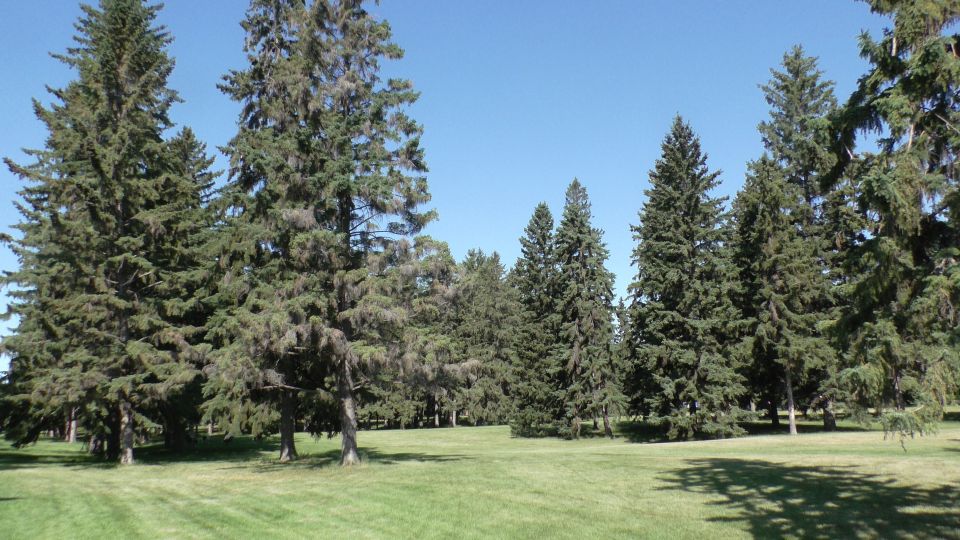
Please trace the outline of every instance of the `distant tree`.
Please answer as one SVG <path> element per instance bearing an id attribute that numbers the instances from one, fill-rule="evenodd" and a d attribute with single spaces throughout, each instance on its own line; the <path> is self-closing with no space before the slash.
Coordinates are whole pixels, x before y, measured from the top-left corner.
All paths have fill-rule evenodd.
<path id="1" fill-rule="evenodd" d="M 331 412 L 327 402 L 336 400 L 337 419 L 313 415 L 310 425 L 342 432 L 342 465 L 357 464 L 355 377 L 361 364 L 394 359 L 387 336 L 393 337 L 407 315 L 400 298 L 390 289 L 400 283 L 394 272 L 413 266 L 407 240 L 435 216 L 418 208 L 429 200 L 420 140 L 421 127 L 403 112 L 418 96 L 407 80 L 379 78 L 380 61 L 402 57 L 402 50 L 390 41 L 390 25 L 374 19 L 357 0 L 303 2 L 295 0 L 253 0 L 243 25 L 247 32 L 248 69 L 228 74 L 222 90 L 243 105 L 239 131 L 226 150 L 231 160 L 231 179 L 225 191 L 224 205 L 230 210 L 220 251 L 225 274 L 212 336 L 218 343 L 207 412 L 227 419 L 231 431 L 269 425 L 275 403 L 280 408 L 281 461 L 297 457 L 293 441 L 298 408 Z"/>
<path id="2" fill-rule="evenodd" d="M 586 419 L 603 416 L 605 434 L 612 436 L 611 414 L 616 413 L 624 402 L 617 375 L 613 350 L 613 274 L 604 267 L 608 252 L 602 241 L 602 231 L 592 226 L 591 206 L 585 188 L 575 179 L 567 189 L 563 216 L 556 233 L 555 254 L 558 266 L 557 284 L 560 319 L 560 345 L 556 352 L 562 371 L 560 393 L 563 405 L 564 415 L 561 431 L 575 438 L 580 436 L 582 422 Z"/>
<path id="3" fill-rule="evenodd" d="M 632 228 L 637 245 L 632 255 L 638 273 L 628 289 L 632 296 L 629 316 L 632 326 L 631 339 L 638 365 L 632 377 L 647 380 L 633 381 L 631 387 L 647 389 L 644 405 L 653 421 L 665 425 L 669 438 L 688 438 L 702 435 L 720 438 L 744 433 L 737 423 L 745 417 L 737 402 L 745 391 L 736 356 L 731 351 L 731 324 L 737 318 L 730 296 L 730 261 L 726 245 L 729 235 L 722 199 L 711 197 L 709 192 L 717 186 L 719 173 L 709 171 L 699 140 L 683 120 L 677 116 L 662 145 L 663 154 L 650 173 L 651 188 L 646 191 L 647 199 L 640 213 L 640 225 Z"/>
<path id="4" fill-rule="evenodd" d="M 189 313 L 193 308 L 183 285 L 193 282 L 198 232 L 204 228 L 202 203 L 208 184 L 205 177 L 186 174 L 183 158 L 175 149 L 184 142 L 167 143 L 162 133 L 171 126 L 167 112 L 178 96 L 165 85 L 174 64 L 165 51 L 171 37 L 154 23 L 159 7 L 146 5 L 141 0 L 102 0 L 99 7 L 83 6 L 75 47 L 56 57 L 78 72 L 76 80 L 53 92 L 59 103 L 47 108 L 35 103 L 36 114 L 50 132 L 44 150 L 32 152 L 37 161 L 28 167 L 7 162 L 12 171 L 33 184 L 24 191 L 22 237 L 14 243 L 22 267 L 7 278 L 21 289 L 12 311 L 20 317 L 19 329 L 3 343 L 11 357 L 16 400 L 30 410 L 24 417 L 41 420 L 28 429 L 12 431 L 21 443 L 35 439 L 42 422 L 79 415 L 95 439 L 94 449 L 105 439 L 108 454 L 124 464 L 133 463 L 133 449 L 137 431 L 159 425 L 153 412 L 171 402 L 197 377 L 192 346 L 198 330 Z"/>
<path id="5" fill-rule="evenodd" d="M 956 167 L 960 119 L 960 61 L 956 35 L 950 32 L 960 18 L 960 9 L 955 2 L 943 0 L 920 2 L 869 0 L 872 12 L 893 17 L 893 26 L 878 42 L 865 33 L 861 37 L 861 54 L 871 65 L 840 114 L 835 149 L 839 161 L 834 178 L 856 176 L 859 205 L 868 230 L 853 252 L 857 270 L 846 288 L 853 302 L 836 328 L 849 346 L 839 381 L 850 394 L 849 404 L 862 414 L 871 408 L 880 413 L 886 429 L 906 436 L 925 432 L 942 416 L 944 403 L 956 394 L 960 364 L 958 341 L 960 319 L 955 308 L 960 300 L 960 232 L 957 227 L 960 205 Z M 878 151 L 855 155 L 852 149 L 858 132 L 879 133 Z"/>
<path id="6" fill-rule="evenodd" d="M 505 270 L 497 253 L 486 255 L 480 250 L 470 250 L 460 266 L 456 323 L 453 333 L 463 373 L 463 383 L 454 395 L 454 414 L 457 409 L 463 409 L 473 423 L 496 423 L 508 420 L 514 412 L 512 398 L 513 373 L 510 368 L 516 364 L 516 345 L 520 308 L 515 290 L 506 283 Z"/>
<path id="7" fill-rule="evenodd" d="M 548 206 L 541 202 L 536 208 L 520 240 L 521 254 L 509 276 L 509 281 L 517 292 L 521 310 L 517 341 L 516 362 L 513 368 L 515 412 L 511 421 L 511 430 L 516 435 L 525 436 L 541 434 L 558 419 L 562 408 L 556 394 L 561 370 L 554 353 L 559 341 L 560 314 L 558 308 L 558 270 L 554 250 L 554 221 Z"/>

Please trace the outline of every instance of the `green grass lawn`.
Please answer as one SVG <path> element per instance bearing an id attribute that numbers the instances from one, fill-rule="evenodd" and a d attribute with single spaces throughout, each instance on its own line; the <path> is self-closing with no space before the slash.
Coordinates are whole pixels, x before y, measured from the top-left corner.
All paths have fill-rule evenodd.
<path id="1" fill-rule="evenodd" d="M 303 460 L 285 465 L 276 463 L 276 441 L 205 441 L 188 455 L 170 456 L 158 448 L 139 449 L 137 466 L 123 468 L 88 460 L 79 446 L 47 441 L 23 450 L 0 447 L 0 537 L 7 538 L 258 538 L 489 538 L 566 538 L 655 537 L 672 538 L 809 537 L 842 538 L 960 537 L 960 423 L 947 422 L 937 435 L 906 441 L 906 453 L 897 441 L 884 441 L 882 433 L 849 429 L 835 433 L 808 433 L 795 438 L 775 434 L 723 441 L 650 444 L 630 442 L 630 437 L 573 441 L 513 439 L 506 427 L 361 432 L 360 441 L 366 464 L 346 471 L 336 465 L 339 440 L 300 436 L 297 441 Z"/>

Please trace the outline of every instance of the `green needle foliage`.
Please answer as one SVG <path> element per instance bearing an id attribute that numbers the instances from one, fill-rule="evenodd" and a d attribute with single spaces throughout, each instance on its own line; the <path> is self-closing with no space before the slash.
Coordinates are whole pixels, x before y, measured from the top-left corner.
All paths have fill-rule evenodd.
<path id="1" fill-rule="evenodd" d="M 955 162 L 960 139 L 960 102 L 957 94 L 960 78 L 957 35 L 950 33 L 960 17 L 960 6 L 953 0 L 931 0 L 920 2 L 871 0 L 872 12 L 893 17 L 894 26 L 878 42 L 865 33 L 861 37 L 861 54 L 871 65 L 846 105 L 838 122 L 837 154 L 842 158 L 838 170 L 856 175 L 858 200 L 867 228 L 864 240 L 854 250 L 857 272 L 847 284 L 852 303 L 837 327 L 848 347 L 846 367 L 838 378 L 851 397 L 850 403 L 862 414 L 871 409 L 881 413 L 888 430 L 904 436 L 927 431 L 941 416 L 945 402 L 956 395 L 960 362 L 957 344 L 959 320 L 955 307 L 960 299 L 960 235 L 957 228 L 960 199 Z M 879 151 L 855 155 L 851 150 L 857 132 L 879 133 Z"/>
<path id="2" fill-rule="evenodd" d="M 582 421 L 603 416 L 605 434 L 613 437 L 609 416 L 618 414 L 624 402 L 613 351 L 613 275 L 604 265 L 609 253 L 602 241 L 602 232 L 591 225 L 591 208 L 586 189 L 575 179 L 567 189 L 563 216 L 556 233 L 555 255 L 558 265 L 557 287 L 560 322 L 560 340 L 557 355 L 561 369 L 561 384 L 560 391 L 563 407 L 563 416 L 559 427 L 561 432 L 575 438 L 580 437 Z"/>
<path id="3" fill-rule="evenodd" d="M 517 362 L 514 368 L 514 398 L 516 410 L 510 423 L 513 435 L 528 436 L 542 435 L 554 422 L 562 408 L 556 394 L 561 370 L 555 362 L 554 349 L 559 341 L 560 315 L 557 308 L 558 286 L 558 272 L 554 250 L 554 221 L 548 206 L 541 202 L 536 208 L 520 240 L 521 254 L 509 276 L 509 280 L 517 292 L 521 308 L 517 345 Z"/>
<path id="4" fill-rule="evenodd" d="M 226 150 L 231 160 L 231 178 L 224 195 L 228 211 L 219 252 L 225 273 L 214 335 L 220 345 L 209 388 L 208 415 L 227 418 L 230 431 L 268 427 L 278 404 L 280 412 L 281 461 L 296 458 L 293 436 L 300 400 L 309 399 L 306 408 L 317 413 L 307 422 L 313 431 L 330 430 L 342 432 L 342 464 L 357 464 L 355 375 L 361 364 L 389 361 L 395 353 L 383 337 L 393 335 L 408 315 L 393 291 L 400 284 L 393 272 L 412 268 L 409 239 L 435 216 L 417 209 L 430 199 L 423 173 L 427 170 L 419 144 L 421 127 L 403 112 L 418 96 L 408 81 L 379 79 L 380 60 L 401 58 L 402 50 L 390 41 L 390 26 L 373 18 L 357 1 L 253 0 L 243 25 L 247 32 L 248 69 L 228 74 L 222 89 L 243 106 L 238 133 Z M 335 401 L 336 417 L 328 419 L 331 399 Z"/>
<path id="5" fill-rule="evenodd" d="M 725 243 L 729 234 L 722 199 L 711 197 L 709 192 L 717 186 L 719 173 L 709 171 L 698 139 L 688 124 L 677 116 L 662 145 L 662 156 L 650 173 L 651 188 L 646 190 L 647 200 L 640 214 L 640 225 L 633 228 L 636 247 L 632 257 L 638 274 L 629 288 L 633 297 L 629 317 L 633 326 L 631 339 L 637 365 L 632 386 L 642 391 L 643 409 L 654 423 L 663 424 L 670 438 L 738 436 L 744 432 L 736 423 L 745 417 L 737 402 L 745 391 L 739 364 L 731 350 L 730 333 L 736 315 L 730 296 L 730 262 Z"/>
<path id="6" fill-rule="evenodd" d="M 736 258 L 741 269 L 740 278 L 748 290 L 745 306 L 750 323 L 744 345 L 748 356 L 759 366 L 756 371 L 767 374 L 785 394 L 791 434 L 797 434 L 795 390 L 798 382 L 812 370 L 833 359 L 829 345 L 818 329 L 819 313 L 811 309 L 821 291 L 815 285 L 822 276 L 815 248 L 816 244 L 803 238 L 800 227 L 806 204 L 800 187 L 787 182 L 779 165 L 767 156 L 751 164 L 745 185 L 735 201 L 736 225 Z"/>
<path id="7" fill-rule="evenodd" d="M 774 424 L 779 424 L 778 406 L 786 397 L 791 432 L 795 432 L 796 401 L 823 408 L 825 425 L 830 429 L 835 423 L 831 405 L 837 393 L 833 385 L 839 358 L 823 338 L 823 329 L 841 303 L 839 297 L 833 293 L 831 280 L 842 257 L 838 255 L 848 244 L 837 244 L 834 234 L 844 215 L 828 214 L 828 207 L 839 212 L 844 202 L 841 194 L 825 193 L 820 180 L 836 161 L 829 149 L 829 116 L 837 107 L 832 92 L 833 82 L 822 80 L 815 58 L 806 56 L 799 45 L 783 56 L 782 71 L 772 70 L 772 81 L 762 86 L 771 116 L 758 126 L 768 156 L 750 165 L 747 182 L 734 205 L 737 230 L 738 285 L 742 295 L 737 301 L 745 322 L 747 373 L 754 400 L 764 403 Z"/>
<path id="8" fill-rule="evenodd" d="M 57 57 L 77 73 L 77 79 L 62 89 L 50 90 L 58 102 L 47 108 L 35 102 L 35 112 L 50 132 L 45 149 L 31 152 L 37 162 L 26 167 L 7 162 L 13 172 L 32 183 L 24 192 L 22 238 L 13 244 L 24 265 L 6 279 L 22 290 L 12 311 L 20 317 L 21 330 L 3 344 L 12 357 L 18 400 L 30 400 L 28 429 L 10 431 L 23 443 L 36 438 L 38 428 L 52 417 L 81 416 L 85 430 L 94 435 L 94 450 L 106 439 L 108 454 L 130 464 L 137 430 L 158 426 L 157 412 L 176 400 L 198 374 L 194 347 L 203 324 L 191 288 L 201 277 L 196 271 L 201 236 L 205 230 L 203 201 L 211 180 L 203 150 L 187 130 L 169 143 L 161 135 L 171 126 L 167 112 L 178 96 L 165 85 L 174 64 L 165 51 L 171 37 L 154 23 L 159 8 L 136 0 L 103 0 L 98 8 L 84 5 L 75 46 Z"/>

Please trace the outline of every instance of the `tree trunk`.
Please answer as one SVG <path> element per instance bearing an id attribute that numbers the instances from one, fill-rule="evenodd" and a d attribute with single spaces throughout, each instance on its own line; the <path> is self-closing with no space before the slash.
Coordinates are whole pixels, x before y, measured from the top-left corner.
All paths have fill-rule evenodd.
<path id="1" fill-rule="evenodd" d="M 592 419 L 593 423 L 593 430 L 595 431 L 599 431 L 599 423 L 597 417 L 595 417 Z"/>
<path id="2" fill-rule="evenodd" d="M 795 407 L 792 385 L 791 369 L 788 365 L 785 370 L 785 382 L 787 398 L 787 403 L 789 423 L 789 431 L 790 435 L 797 435 L 797 431 Z"/>
<path id="3" fill-rule="evenodd" d="M 456 428 L 457 426 L 457 411 L 458 410 L 454 409 L 450 411 L 450 426 Z"/>
<path id="4" fill-rule="evenodd" d="M 120 419 L 120 455 L 119 457 L 121 465 L 132 465 L 134 462 L 134 456 L 133 452 L 135 439 L 134 422 L 134 413 L 132 404 L 126 399 L 122 399 L 119 405 Z"/>
<path id="5" fill-rule="evenodd" d="M 348 360 L 344 357 L 340 362 L 340 372 L 337 380 L 340 403 L 342 444 L 341 461 L 341 466 L 352 466 L 360 463 L 356 439 L 357 431 L 356 405 L 353 394 L 353 382 L 351 370 Z"/>
<path id="6" fill-rule="evenodd" d="M 72 406 L 69 410 L 66 425 L 65 441 L 72 444 L 76 442 L 77 430 L 78 423 L 77 418 L 77 408 Z"/>
<path id="7" fill-rule="evenodd" d="M 827 399 L 823 408 L 823 425 L 825 431 L 835 431 L 837 428 L 836 417 L 833 408 L 833 399 Z"/>
<path id="8" fill-rule="evenodd" d="M 768 399 L 768 417 L 771 421 L 773 427 L 780 427 L 780 422 L 777 405 L 775 399 Z"/>
<path id="9" fill-rule="evenodd" d="M 434 415 L 434 427 L 439 429 L 440 425 L 440 415 L 439 398 L 435 395 L 433 399 Z"/>
<path id="10" fill-rule="evenodd" d="M 901 374 L 899 369 L 894 369 L 894 385 L 896 404 L 896 408 L 899 412 L 905 410 L 905 405 L 902 392 L 901 385 Z"/>
<path id="11" fill-rule="evenodd" d="M 296 460 L 298 457 L 294 440 L 296 428 L 295 424 L 297 404 L 297 396 L 293 390 L 285 389 L 281 391 L 281 399 L 280 410 L 281 414 L 280 427 L 280 462 L 284 463 Z"/>
<path id="12" fill-rule="evenodd" d="M 605 404 L 602 408 L 602 414 L 603 418 L 604 428 L 605 435 L 612 439 L 614 438 L 614 436 L 607 406 Z"/>
<path id="13" fill-rule="evenodd" d="M 207 427 L 207 435 L 209 436 L 213 436 L 214 434 L 214 422 L 212 419 L 208 422 Z"/>

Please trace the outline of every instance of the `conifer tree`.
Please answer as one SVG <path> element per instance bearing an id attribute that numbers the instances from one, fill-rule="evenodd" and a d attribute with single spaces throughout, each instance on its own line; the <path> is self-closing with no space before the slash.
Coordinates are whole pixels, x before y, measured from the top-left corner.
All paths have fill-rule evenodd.
<path id="1" fill-rule="evenodd" d="M 560 320 L 560 345 L 556 352 L 561 372 L 560 394 L 564 413 L 560 430 L 576 439 L 580 436 L 582 421 L 603 415 L 605 434 L 612 436 L 610 417 L 624 402 L 616 373 L 612 348 L 613 342 L 613 275 L 604 265 L 609 253 L 602 241 L 602 232 L 591 225 L 592 213 L 586 189 L 575 179 L 567 189 L 564 212 L 555 237 L 555 255 L 558 267 L 557 285 Z"/>
<path id="2" fill-rule="evenodd" d="M 511 422 L 512 433 L 523 436 L 540 434 L 559 417 L 561 406 L 556 397 L 556 388 L 559 383 L 560 369 L 555 363 L 554 350 L 559 340 L 559 315 L 557 301 L 557 269 L 554 252 L 554 221 L 548 206 L 541 202 L 536 208 L 520 240 L 521 254 L 510 274 L 509 280 L 517 292 L 521 308 L 517 345 L 517 362 L 514 368 L 514 397 L 516 409 Z"/>
<path id="3" fill-rule="evenodd" d="M 154 23 L 159 8 L 136 0 L 103 0 L 98 8 L 84 5 L 75 47 L 56 57 L 75 70 L 78 78 L 52 94 L 59 102 L 48 108 L 36 103 L 35 111 L 50 133 L 44 150 L 33 152 L 36 164 L 22 166 L 7 162 L 13 172 L 34 184 L 25 191 L 24 234 L 16 248 L 23 258 L 21 270 L 8 278 L 26 291 L 17 310 L 23 331 L 4 344 L 16 359 L 15 378 L 29 383 L 29 401 L 49 411 L 51 403 L 81 408 L 88 430 L 107 439 L 108 453 L 125 464 L 132 463 L 136 429 L 158 425 L 145 414 L 176 394 L 196 376 L 190 344 L 197 328 L 184 320 L 183 292 L 179 287 L 192 271 L 192 255 L 180 256 L 195 243 L 196 219 L 205 186 L 184 174 L 173 147 L 161 137 L 170 124 L 167 112 L 178 96 L 165 85 L 174 64 L 165 51 L 171 37 Z M 42 336 L 53 338 L 39 351 L 29 351 L 31 341 Z M 49 291 L 43 291 L 52 280 L 59 282 Z"/>
<path id="4" fill-rule="evenodd" d="M 357 464 L 355 375 L 361 363 L 389 358 L 389 343 L 383 340 L 405 316 L 399 299 L 390 294 L 396 268 L 409 264 L 406 238 L 418 232 L 435 214 L 418 210 L 428 199 L 419 127 L 403 110 L 418 98 L 409 81 L 379 78 L 380 61 L 402 57 L 402 50 L 390 41 L 390 25 L 374 19 L 357 0 L 318 0 L 308 4 L 295 0 L 253 0 L 243 25 L 247 32 L 248 69 L 230 73 L 222 89 L 243 107 L 238 133 L 227 148 L 233 172 L 224 199 L 231 213 L 221 251 L 226 272 L 213 334 L 221 345 L 208 393 L 212 396 L 207 412 L 230 416 L 233 430 L 269 423 L 274 403 L 279 403 L 282 461 L 296 457 L 293 439 L 299 399 L 310 398 L 310 409 L 335 399 L 338 417 L 326 423 L 342 433 L 342 465 Z M 326 380 L 335 380 L 335 388 L 327 388 Z"/>
<path id="5" fill-rule="evenodd" d="M 633 387 L 650 389 L 644 398 L 651 420 L 665 425 L 669 438 L 689 438 L 695 436 L 727 437 L 744 433 L 737 423 L 744 418 L 737 401 L 745 391 L 738 364 L 729 347 L 730 324 L 736 317 L 730 297 L 730 261 L 725 245 L 729 235 L 722 200 L 709 194 L 717 186 L 719 173 L 709 171 L 699 140 L 683 120 L 677 116 L 662 145 L 662 155 L 650 173 L 651 188 L 646 191 L 647 199 L 640 213 L 640 225 L 633 228 L 636 247 L 632 256 L 638 273 L 629 288 L 632 295 L 630 318 L 633 326 L 631 339 L 638 368 L 632 377 L 650 380 L 634 382 Z"/>
<path id="6" fill-rule="evenodd" d="M 795 390 L 803 375 L 835 358 L 817 326 L 822 315 L 812 308 L 823 290 L 815 285 L 823 278 L 816 243 L 802 237 L 802 228 L 806 204 L 801 186 L 787 182 L 780 165 L 768 156 L 752 164 L 744 186 L 734 204 L 736 220 L 736 253 L 741 283 L 745 292 L 742 302 L 744 315 L 748 320 L 745 343 L 745 353 L 757 366 L 756 371 L 768 376 L 767 385 L 773 384 L 777 391 L 771 392 L 770 399 L 779 399 L 781 387 L 786 398 L 790 434 L 797 435 Z"/>
<path id="7" fill-rule="evenodd" d="M 829 116 L 836 108 L 832 81 L 824 80 L 817 66 L 817 59 L 806 56 L 802 47 L 796 46 L 783 55 L 782 70 L 771 70 L 772 79 L 761 87 L 770 108 L 770 118 L 759 125 L 759 132 L 770 159 L 781 169 L 779 176 L 799 192 L 799 199 L 794 202 L 792 194 L 785 194 L 791 216 L 790 221 L 778 220 L 779 225 L 795 227 L 799 236 L 810 251 L 810 263 L 820 271 L 807 273 L 807 297 L 802 308 L 805 317 L 813 319 L 811 329 L 822 327 L 832 316 L 843 300 L 830 287 L 841 258 L 836 256 L 826 206 L 828 198 L 837 199 L 821 185 L 822 176 L 833 166 L 834 159 L 829 147 Z M 818 341 L 810 356 L 819 360 L 809 363 L 815 370 L 804 370 L 809 377 L 805 384 L 816 396 L 809 396 L 810 402 L 820 403 L 824 411 L 824 422 L 828 429 L 835 425 L 832 410 L 833 382 L 839 355 L 823 356 L 828 344 Z M 783 392 L 784 378 L 777 364 L 772 365 L 756 358 L 749 370 L 753 391 L 768 401 L 772 419 L 777 423 L 776 404 Z M 741 308 L 749 320 L 752 329 L 758 322 L 758 297 L 755 291 Z M 766 176 L 773 174 L 769 169 L 770 163 L 764 163 L 759 170 Z M 742 259 L 746 265 L 756 264 L 756 260 Z M 790 391 L 795 394 L 804 387 L 798 385 Z"/>
<path id="8" fill-rule="evenodd" d="M 956 91 L 960 85 L 960 58 L 956 35 L 951 33 L 960 16 L 956 2 L 941 0 L 922 2 L 869 0 L 872 12 L 892 17 L 894 26 L 877 41 L 865 33 L 860 38 L 861 54 L 871 65 L 839 117 L 835 152 L 840 158 L 835 177 L 856 175 L 858 200 L 868 231 L 853 252 L 859 270 L 847 287 L 853 301 L 837 328 L 848 345 L 847 364 L 838 377 L 850 393 L 849 403 L 862 413 L 869 407 L 881 412 L 886 429 L 905 435 L 924 432 L 942 415 L 944 402 L 956 395 L 960 361 L 957 344 L 959 321 L 955 307 L 960 299 L 960 234 L 957 227 L 960 198 L 955 166 L 960 138 L 960 102 Z M 880 132 L 877 151 L 854 155 L 853 146 L 857 132 Z"/>
<path id="9" fill-rule="evenodd" d="M 457 323 L 453 333 L 462 366 L 465 372 L 464 383 L 456 394 L 457 408 L 465 411 L 473 423 L 494 423 L 507 420 L 513 413 L 511 390 L 513 379 L 510 367 L 515 365 L 515 346 L 519 309 L 516 292 L 506 284 L 504 268 L 497 253 L 487 255 L 481 250 L 470 250 L 461 265 L 458 293 Z"/>

